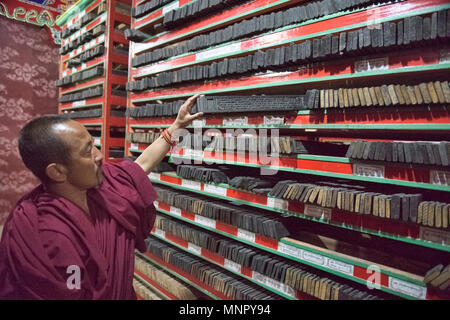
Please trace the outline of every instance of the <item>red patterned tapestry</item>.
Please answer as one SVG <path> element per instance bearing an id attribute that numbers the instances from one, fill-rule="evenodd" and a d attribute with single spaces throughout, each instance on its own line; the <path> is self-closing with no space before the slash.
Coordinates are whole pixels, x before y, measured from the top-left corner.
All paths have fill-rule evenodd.
<path id="1" fill-rule="evenodd" d="M 57 89 L 54 85 L 54 81 L 58 78 L 59 58 L 58 48 L 54 43 L 45 28 L 22 22 L 14 21 L 0 15 L 0 167 L 0 232 L 8 214 L 19 198 L 37 185 L 38 181 L 22 163 L 18 150 L 18 133 L 25 123 L 39 115 L 57 113 Z"/>

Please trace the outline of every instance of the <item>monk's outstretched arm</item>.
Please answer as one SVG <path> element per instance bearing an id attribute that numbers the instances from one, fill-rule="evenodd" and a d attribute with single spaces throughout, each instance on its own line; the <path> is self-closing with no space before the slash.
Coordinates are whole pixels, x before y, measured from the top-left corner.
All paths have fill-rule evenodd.
<path id="1" fill-rule="evenodd" d="M 155 167 L 160 163 L 170 149 L 170 145 L 166 141 L 162 135 L 150 145 L 144 151 L 135 161 L 147 174 Z M 172 136 L 176 130 L 185 128 L 196 119 L 200 118 L 204 114 L 200 112 L 193 115 L 190 114 L 193 106 L 194 106 L 199 95 L 198 94 L 189 98 L 181 107 L 178 113 L 177 117 L 175 121 L 168 129 L 169 132 Z"/>

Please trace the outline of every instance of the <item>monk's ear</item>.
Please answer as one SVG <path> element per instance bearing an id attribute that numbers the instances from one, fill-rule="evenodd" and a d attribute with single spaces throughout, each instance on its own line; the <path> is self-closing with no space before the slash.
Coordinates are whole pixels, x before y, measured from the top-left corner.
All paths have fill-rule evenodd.
<path id="1" fill-rule="evenodd" d="M 67 169 L 64 165 L 56 163 L 50 163 L 46 168 L 46 173 L 50 180 L 57 183 L 62 183 L 66 181 L 67 179 L 67 174 L 68 170 Z"/>

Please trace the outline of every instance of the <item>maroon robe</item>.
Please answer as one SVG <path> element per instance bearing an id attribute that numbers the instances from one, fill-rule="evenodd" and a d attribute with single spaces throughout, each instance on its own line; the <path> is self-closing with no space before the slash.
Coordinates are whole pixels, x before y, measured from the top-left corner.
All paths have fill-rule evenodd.
<path id="1" fill-rule="evenodd" d="M 140 166 L 130 161 L 124 161 L 118 164 L 104 163 L 103 168 L 104 181 L 100 186 L 86 191 L 92 220 L 76 205 L 65 198 L 48 191 L 41 185 L 22 198 L 9 216 L 4 228 L 0 246 L 0 299 L 136 299 L 132 284 L 134 268 L 134 250 L 146 251 L 144 240 L 152 229 L 156 212 L 153 203 L 157 196 L 149 179 Z M 68 268 L 73 265 L 78 266 L 81 273 L 80 289 L 69 289 L 68 282 L 74 285 L 74 269 Z"/>

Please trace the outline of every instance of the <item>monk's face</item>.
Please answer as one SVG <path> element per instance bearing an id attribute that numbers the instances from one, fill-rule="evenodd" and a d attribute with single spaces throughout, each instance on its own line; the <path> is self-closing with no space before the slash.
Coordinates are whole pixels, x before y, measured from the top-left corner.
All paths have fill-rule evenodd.
<path id="1" fill-rule="evenodd" d="M 103 156 L 99 150 L 94 146 L 93 139 L 84 126 L 75 121 L 69 121 L 65 123 L 56 125 L 54 128 L 69 147 L 71 151 L 70 157 L 71 159 L 67 167 L 67 182 L 80 189 L 81 190 L 86 190 L 94 187 L 100 184 L 103 180 L 102 170 L 101 166 L 103 160 Z"/>

